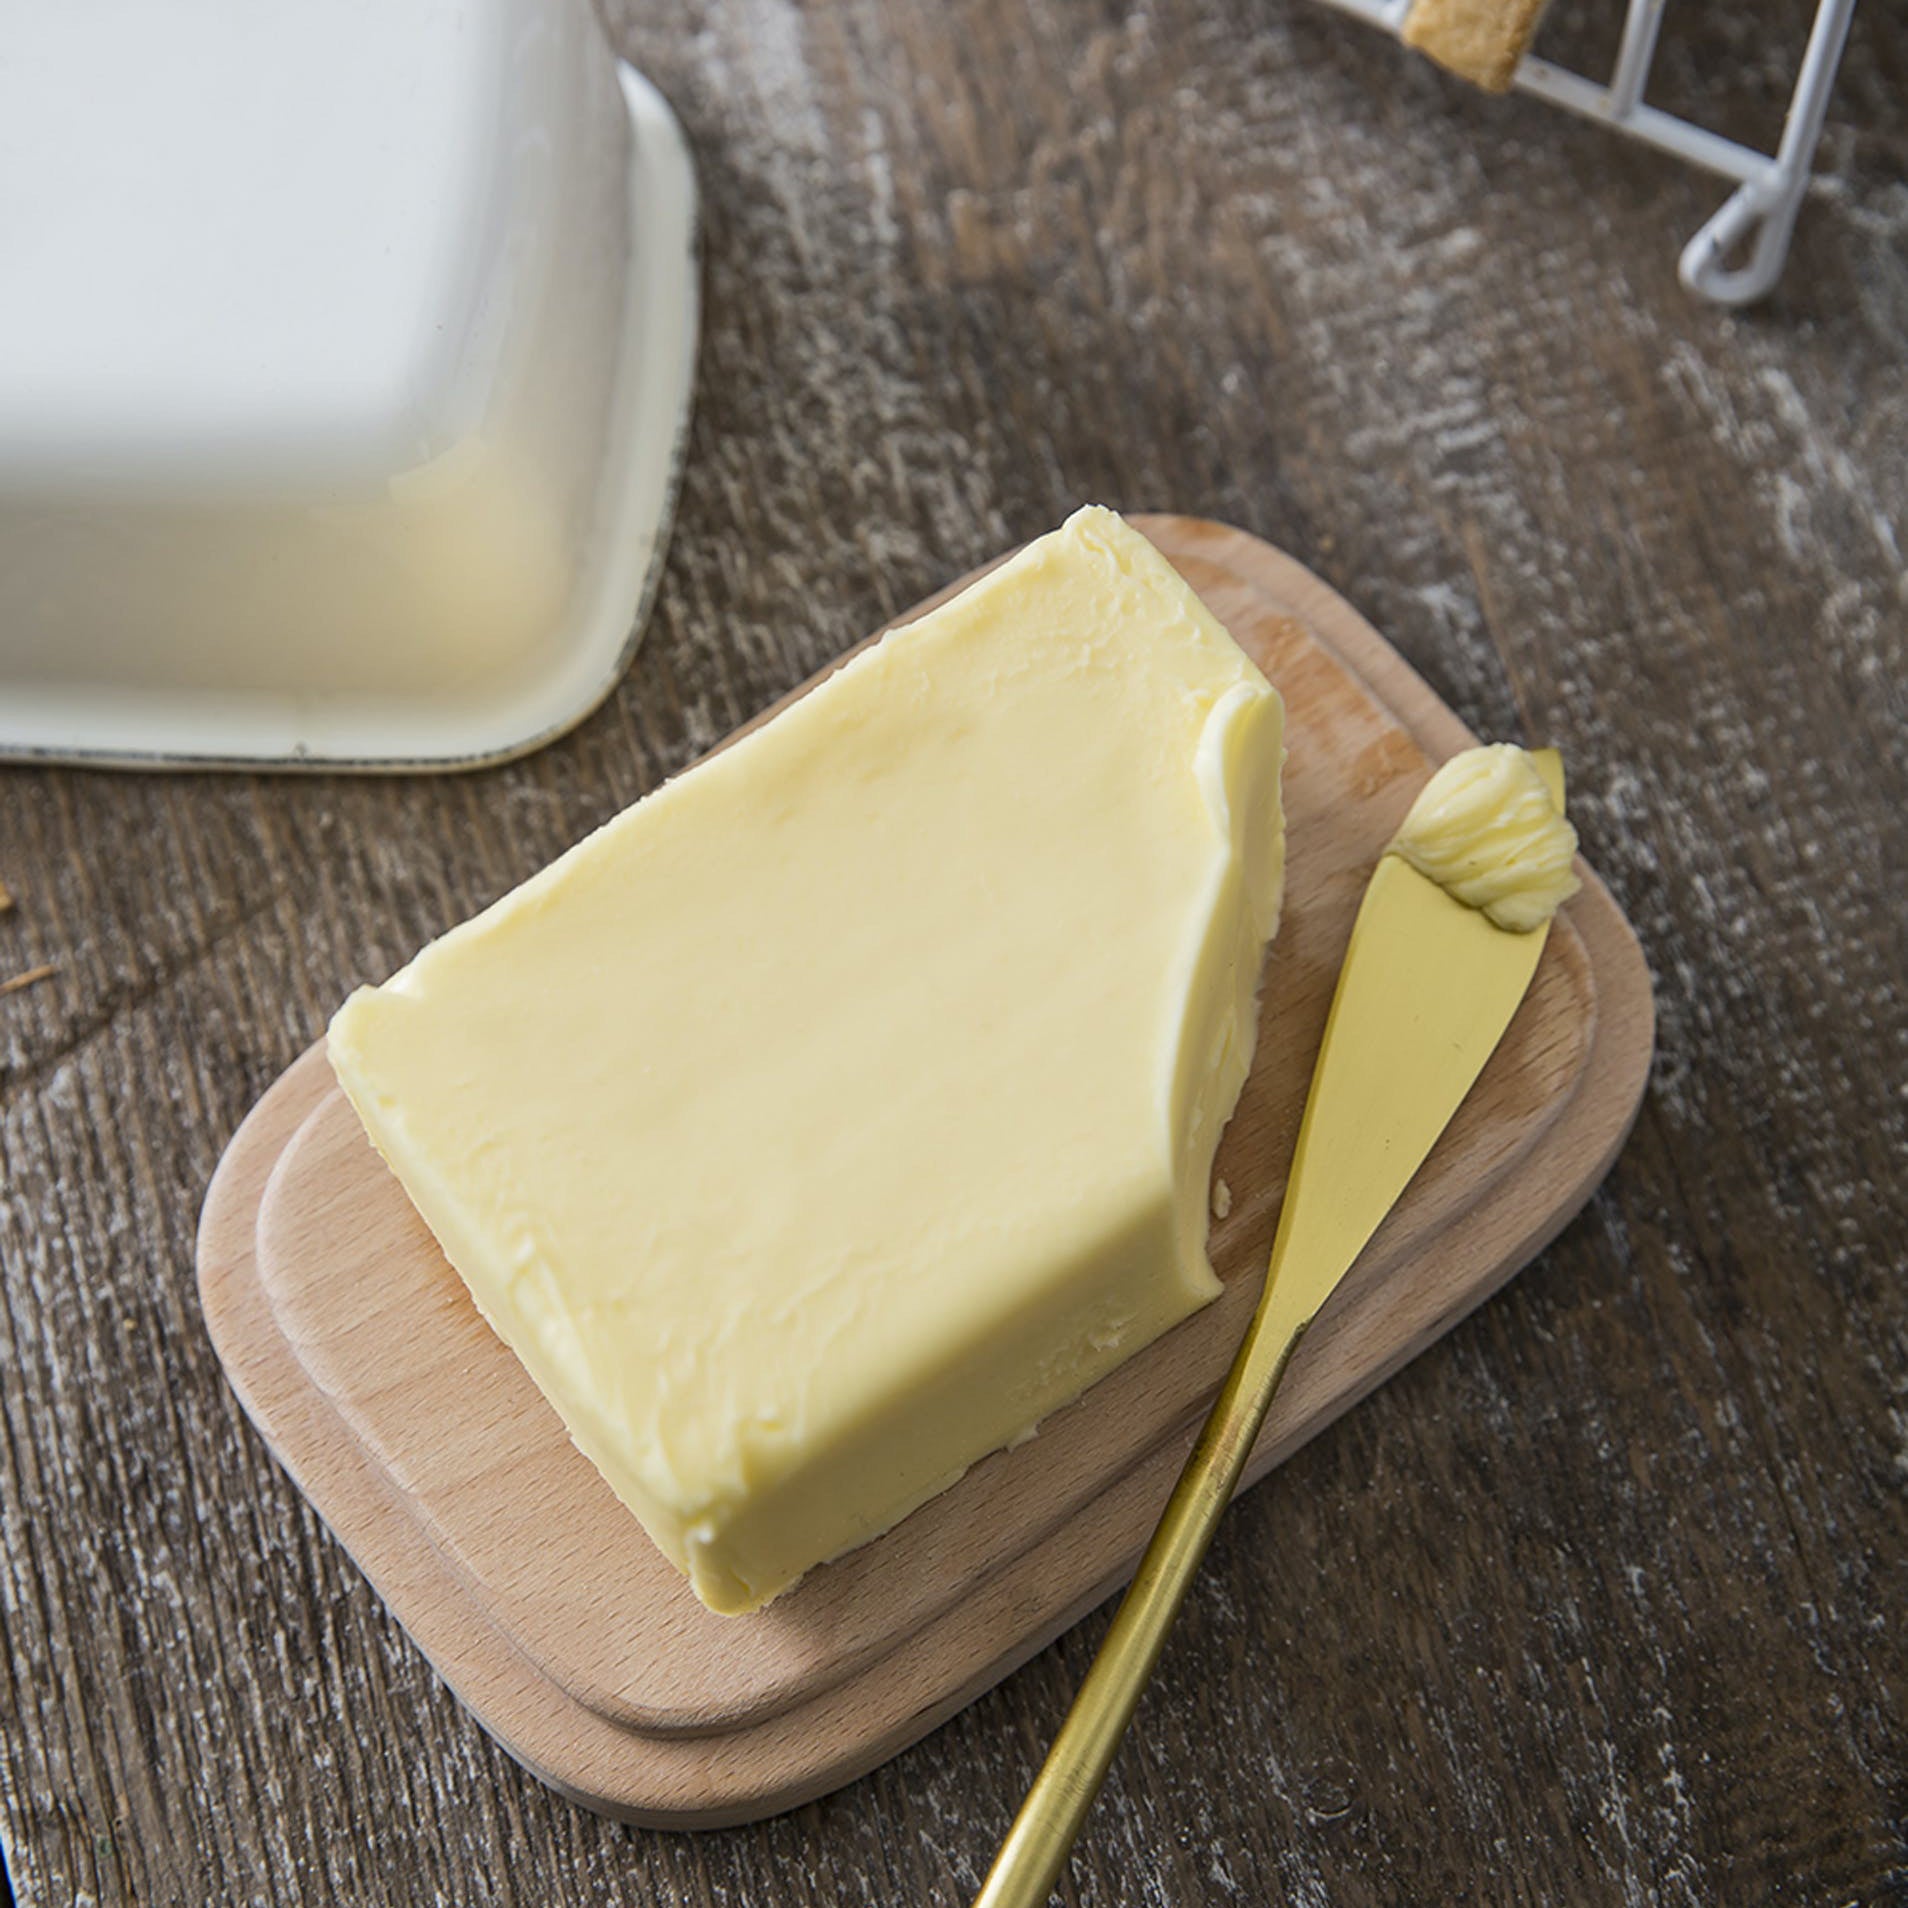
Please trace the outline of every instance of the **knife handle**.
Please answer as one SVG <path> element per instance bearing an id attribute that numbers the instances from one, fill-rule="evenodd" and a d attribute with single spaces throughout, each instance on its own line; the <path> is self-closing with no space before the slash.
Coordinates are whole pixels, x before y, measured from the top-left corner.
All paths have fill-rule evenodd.
<path id="1" fill-rule="evenodd" d="M 1309 1319 L 1285 1317 L 1271 1285 L 1209 1414 L 1091 1668 L 990 1870 L 973 1908 L 1044 1908 L 1112 1761 L 1219 1520 L 1234 1492 L 1277 1388 Z"/>

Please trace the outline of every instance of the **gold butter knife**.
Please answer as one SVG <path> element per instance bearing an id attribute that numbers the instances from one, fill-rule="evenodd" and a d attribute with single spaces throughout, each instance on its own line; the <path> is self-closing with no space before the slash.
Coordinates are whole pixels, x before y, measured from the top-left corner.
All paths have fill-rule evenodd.
<path id="1" fill-rule="evenodd" d="M 1536 971 L 1555 903 L 1573 889 L 1574 833 L 1563 820 L 1563 775 L 1558 755 L 1496 747 L 1455 757 L 1424 792 L 1394 847 L 1427 815 L 1428 854 L 1385 853 L 1361 902 L 1328 1018 L 1296 1144 L 1262 1301 L 1089 1673 L 976 1899 L 975 1908 L 1042 1908 L 1054 1888 L 1300 1339 L 1431 1151 L 1504 1034 Z M 1525 931 L 1496 924 L 1506 891 L 1543 920 Z"/>

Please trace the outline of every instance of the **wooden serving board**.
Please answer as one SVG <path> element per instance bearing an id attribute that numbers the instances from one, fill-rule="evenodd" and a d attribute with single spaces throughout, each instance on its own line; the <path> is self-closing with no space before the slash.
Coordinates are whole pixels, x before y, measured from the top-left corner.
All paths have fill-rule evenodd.
<path id="1" fill-rule="evenodd" d="M 704 1611 L 580 1453 L 514 1358 L 492 1334 L 362 1131 L 315 1047 L 269 1091 L 232 1141 L 208 1194 L 198 1249 L 204 1312 L 237 1394 L 270 1445 L 439 1671 L 499 1740 L 539 1776 L 586 1804 L 638 1822 L 698 1827 L 768 1815 L 852 1778 L 917 1738 L 1104 1598 L 1129 1573 L 1257 1298 L 1309 1072 L 1350 925 L 1371 866 L 1432 765 L 1473 738 L 1379 636 L 1308 571 L 1243 531 L 1165 516 L 1139 522 L 1282 690 L 1288 709 L 1286 916 L 1268 968 L 1257 1060 L 1219 1154 L 1212 1254 L 1225 1294 L 1045 1423 L 1034 1440 L 992 1457 L 885 1537 L 812 1575 L 761 1614 L 729 1620 Z M 1485 1297 L 1552 1238 L 1602 1177 L 1635 1115 L 1652 1053 L 1652 1006 L 1642 957 L 1618 909 L 1592 873 L 1554 931 L 1529 997 L 1467 1104 L 1298 1355 L 1247 1474 L 1252 1482 Z"/>

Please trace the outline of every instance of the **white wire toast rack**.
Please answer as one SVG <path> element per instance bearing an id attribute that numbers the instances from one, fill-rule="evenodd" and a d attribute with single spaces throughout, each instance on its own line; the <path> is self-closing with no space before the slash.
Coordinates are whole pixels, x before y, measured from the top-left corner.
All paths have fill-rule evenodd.
<path id="1" fill-rule="evenodd" d="M 1737 184 L 1733 194 L 1684 246 L 1679 276 L 1688 291 L 1722 305 L 1745 305 L 1769 293 L 1782 273 L 1852 16 L 1855 0 L 1819 0 L 1777 149 L 1772 155 L 1738 143 L 1646 103 L 1644 97 L 1667 0 L 1629 0 L 1617 56 L 1609 81 L 1598 82 L 1546 60 L 1526 54 L 1512 84 L 1587 119 L 1598 121 Z M 1398 35 L 1413 0 L 1328 0 L 1342 10 Z"/>

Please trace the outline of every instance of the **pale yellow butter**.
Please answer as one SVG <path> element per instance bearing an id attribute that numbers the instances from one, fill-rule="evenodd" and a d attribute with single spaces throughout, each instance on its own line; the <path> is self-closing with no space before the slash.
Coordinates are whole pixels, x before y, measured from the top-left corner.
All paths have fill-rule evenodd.
<path id="1" fill-rule="evenodd" d="M 1445 762 L 1420 793 L 1386 852 L 1398 855 L 1465 905 L 1478 909 L 1500 927 L 1525 933 L 1544 925 L 1580 885 L 1572 867 L 1579 843 L 1576 831 L 1561 812 L 1530 753 L 1512 744 L 1491 744 L 1467 749 Z"/>
<path id="2" fill-rule="evenodd" d="M 877 1535 L 1218 1292 L 1204 1248 L 1211 1159 L 1251 1057 L 1260 966 L 1282 895 L 1281 704 L 1260 673 L 1151 545 L 1110 512 L 1087 509 L 945 606 L 889 637 L 754 734 L 666 785 L 336 1014 L 331 1062 L 369 1131 L 481 1306 L 616 1492 L 714 1610 L 752 1610 L 818 1563 Z"/>

